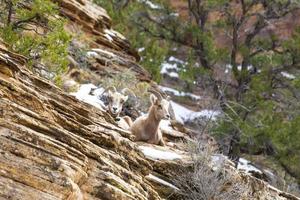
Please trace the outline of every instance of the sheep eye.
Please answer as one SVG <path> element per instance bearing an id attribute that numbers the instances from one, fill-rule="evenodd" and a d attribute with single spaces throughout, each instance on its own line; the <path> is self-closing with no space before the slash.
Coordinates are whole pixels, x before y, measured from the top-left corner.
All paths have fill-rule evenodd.
<path id="1" fill-rule="evenodd" d="M 112 101 L 112 97 L 110 96 L 105 96 L 106 99 L 110 101 L 111 99 Z"/>
<path id="2" fill-rule="evenodd" d="M 161 109 L 162 109 L 162 105 L 158 105 L 158 108 Z"/>
<path id="3" fill-rule="evenodd" d="M 124 102 L 123 98 L 120 102 L 122 105 Z"/>

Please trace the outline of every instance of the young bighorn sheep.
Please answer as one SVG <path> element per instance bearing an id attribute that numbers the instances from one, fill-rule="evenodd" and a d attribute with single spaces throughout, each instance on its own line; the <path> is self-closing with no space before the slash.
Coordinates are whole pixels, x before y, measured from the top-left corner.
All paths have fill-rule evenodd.
<path id="1" fill-rule="evenodd" d="M 108 108 L 107 110 L 110 115 L 115 119 L 119 127 L 120 127 L 126 130 L 130 130 L 129 129 L 132 124 L 132 121 L 130 117 L 126 116 L 122 117 L 119 116 L 120 112 L 122 111 L 123 105 L 128 99 L 128 93 L 130 93 L 135 96 L 132 90 L 125 88 L 120 92 L 117 91 L 115 87 L 112 86 L 107 88 L 104 91 L 101 95 L 107 92 L 108 96 Z"/>
<path id="2" fill-rule="evenodd" d="M 158 144 L 164 146 L 165 144 L 162 137 L 162 133 L 159 127 L 160 121 L 163 119 L 168 119 L 170 118 L 169 111 L 169 97 L 165 99 L 163 98 L 159 92 L 149 89 L 151 90 L 147 90 L 152 93 L 150 96 L 150 100 L 152 104 L 150 108 L 149 109 L 148 114 L 140 117 L 135 120 L 130 129 L 135 136 L 136 136 L 135 140 L 138 141 L 143 141 L 154 144 Z"/>

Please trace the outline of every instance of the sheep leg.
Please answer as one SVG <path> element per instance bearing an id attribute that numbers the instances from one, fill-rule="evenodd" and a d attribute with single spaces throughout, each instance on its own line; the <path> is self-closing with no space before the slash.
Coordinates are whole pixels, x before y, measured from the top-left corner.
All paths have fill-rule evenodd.
<path id="1" fill-rule="evenodd" d="M 130 127 L 131 127 L 133 123 L 131 118 L 128 116 L 124 116 L 123 118 L 129 126 Z"/>
<path id="2" fill-rule="evenodd" d="M 164 146 L 165 146 L 165 143 L 162 137 L 159 141 L 159 145 Z"/>

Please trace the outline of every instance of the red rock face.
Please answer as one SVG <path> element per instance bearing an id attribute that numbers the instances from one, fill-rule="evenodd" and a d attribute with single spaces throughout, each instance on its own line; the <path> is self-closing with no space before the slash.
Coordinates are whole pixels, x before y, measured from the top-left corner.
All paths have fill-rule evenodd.
<path id="1" fill-rule="evenodd" d="M 279 20 L 274 20 L 270 21 L 270 25 L 263 30 L 260 35 L 263 37 L 268 35 L 268 33 L 270 30 L 274 31 L 277 36 L 281 39 L 288 39 L 292 34 L 295 28 L 300 26 L 300 10 L 295 10 L 283 18 Z M 181 17 L 185 19 L 189 18 L 189 13 L 188 8 L 187 1 L 181 0 L 171 0 L 173 1 L 169 1 L 174 9 L 179 13 Z M 215 39 L 216 43 L 219 47 L 225 47 L 230 45 L 230 38 L 224 34 L 223 35 L 220 31 L 216 31 L 215 35 Z M 255 21 L 255 17 L 254 17 L 250 19 L 248 23 L 244 25 L 241 29 L 240 36 L 240 38 L 243 42 L 244 38 L 244 30 L 251 29 Z M 209 21 L 213 21 L 221 17 L 220 13 L 216 12 L 210 13 L 209 20 Z M 240 11 L 240 6 L 236 4 L 232 4 L 232 5 L 236 11 L 236 15 L 238 16 Z M 260 9 L 262 8 L 258 6 L 258 7 L 254 9 Z"/>

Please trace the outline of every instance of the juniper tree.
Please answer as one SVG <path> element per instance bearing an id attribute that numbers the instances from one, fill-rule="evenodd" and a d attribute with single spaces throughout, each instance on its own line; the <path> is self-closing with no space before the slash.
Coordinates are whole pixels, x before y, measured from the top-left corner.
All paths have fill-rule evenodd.
<path id="1" fill-rule="evenodd" d="M 67 55 L 67 49 L 70 39 L 70 37 L 64 29 L 65 20 L 58 16 L 58 7 L 49 0 L 0 0 L 0 34 L 3 41 L 7 43 L 9 48 L 16 52 L 27 56 L 32 67 L 34 69 L 38 72 L 44 71 L 43 75 L 47 75 L 47 78 L 54 79 L 60 74 L 66 70 L 68 64 Z"/>
<path id="2" fill-rule="evenodd" d="M 224 116 L 214 131 L 217 135 L 230 136 L 230 146 L 229 155 L 237 162 L 241 149 L 249 153 L 263 153 L 275 156 L 285 168 L 294 169 L 289 171 L 295 175 L 300 159 L 299 136 L 299 103 L 299 66 L 300 62 L 299 57 L 300 48 L 299 33 L 295 27 L 290 38 L 282 38 L 276 29 L 276 22 L 291 16 L 299 7 L 299 1 L 281 0 L 240 0 L 236 1 L 222 0 L 187 0 L 188 18 L 175 17 L 173 10 L 167 2 L 161 5 L 160 9 L 142 11 L 136 14 L 133 19 L 141 31 L 146 33 L 151 37 L 177 44 L 183 46 L 191 52 L 195 62 L 199 63 L 201 67 L 188 66 L 183 74 L 188 74 L 187 78 L 191 79 L 199 76 L 202 71 L 206 72 L 214 85 L 216 95 L 221 99 L 221 107 L 224 112 Z M 230 64 L 234 85 L 218 79 L 214 76 L 214 71 L 222 65 L 225 69 L 226 64 Z M 219 46 L 215 37 L 221 35 L 226 43 Z M 293 77 L 284 77 L 285 72 L 294 72 Z"/>

